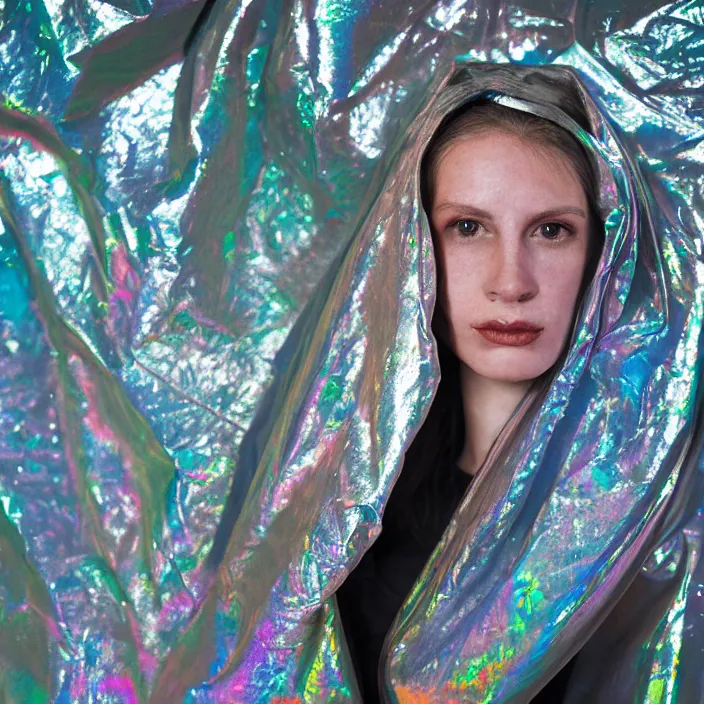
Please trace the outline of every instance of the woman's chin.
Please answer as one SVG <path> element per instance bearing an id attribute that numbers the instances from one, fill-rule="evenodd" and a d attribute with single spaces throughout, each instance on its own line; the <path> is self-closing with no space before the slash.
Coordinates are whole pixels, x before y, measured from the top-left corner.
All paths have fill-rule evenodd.
<path id="1" fill-rule="evenodd" d="M 539 365 L 535 360 L 517 359 L 504 359 L 499 362 L 494 360 L 488 361 L 473 360 L 473 363 L 465 363 L 476 374 L 490 380 L 500 383 L 523 383 L 532 381 L 539 377 L 549 369 L 551 365 L 546 365 L 543 360 Z"/>

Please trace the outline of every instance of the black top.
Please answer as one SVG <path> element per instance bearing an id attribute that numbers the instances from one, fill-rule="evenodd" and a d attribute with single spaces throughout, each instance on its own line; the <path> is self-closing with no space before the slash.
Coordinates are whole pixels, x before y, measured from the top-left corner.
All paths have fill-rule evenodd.
<path id="1" fill-rule="evenodd" d="M 431 492 L 433 508 L 425 517 L 417 516 L 415 530 L 411 527 L 412 513 L 404 502 L 394 501 L 396 490 L 392 492 L 384 515 L 382 533 L 337 591 L 338 607 L 360 687 L 364 704 L 380 704 L 378 685 L 378 665 L 385 637 L 395 617 L 443 533 L 471 481 L 471 477 L 454 465 L 449 468 L 447 480 L 435 483 L 435 490 Z M 532 704 L 558 704 L 562 702 L 572 661 L 532 700 Z"/>

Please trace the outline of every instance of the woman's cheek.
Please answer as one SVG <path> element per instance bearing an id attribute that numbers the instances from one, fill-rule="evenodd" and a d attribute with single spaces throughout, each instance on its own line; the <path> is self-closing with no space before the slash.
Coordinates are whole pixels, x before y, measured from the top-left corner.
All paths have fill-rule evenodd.
<path id="1" fill-rule="evenodd" d="M 472 308 L 476 308 L 479 298 L 480 291 L 476 289 L 476 274 L 470 270 L 465 269 L 457 272 L 448 272 L 448 277 L 446 289 L 447 308 L 446 309 L 451 323 L 460 323 L 462 320 L 471 318 L 471 312 Z"/>

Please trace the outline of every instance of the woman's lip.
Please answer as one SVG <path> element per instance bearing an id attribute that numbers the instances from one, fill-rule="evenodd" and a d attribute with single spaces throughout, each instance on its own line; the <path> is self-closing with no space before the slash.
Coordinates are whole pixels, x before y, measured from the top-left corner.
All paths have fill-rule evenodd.
<path id="1" fill-rule="evenodd" d="M 521 320 L 508 323 L 495 320 L 492 320 L 473 327 L 478 330 L 484 330 L 489 329 L 504 332 L 540 332 L 544 329 L 540 326 L 536 325 Z"/>
<path id="2" fill-rule="evenodd" d="M 491 328 L 475 328 L 479 334 L 491 343 L 502 346 L 525 346 L 535 341 L 541 333 L 541 330 L 526 330 L 510 331 Z"/>

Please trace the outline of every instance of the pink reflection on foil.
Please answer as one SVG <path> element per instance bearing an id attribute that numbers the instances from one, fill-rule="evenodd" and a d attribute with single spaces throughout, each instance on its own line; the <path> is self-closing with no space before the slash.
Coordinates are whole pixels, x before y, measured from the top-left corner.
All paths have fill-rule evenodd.
<path id="1" fill-rule="evenodd" d="M 106 677 L 100 684 L 99 689 L 100 693 L 106 695 L 119 697 L 119 701 L 123 704 L 138 704 L 138 700 L 132 683 L 128 675 L 114 675 Z"/>

